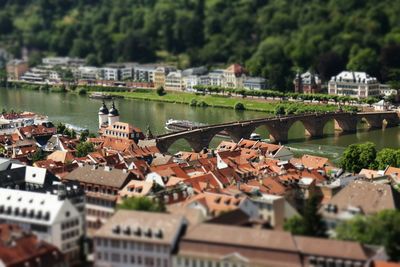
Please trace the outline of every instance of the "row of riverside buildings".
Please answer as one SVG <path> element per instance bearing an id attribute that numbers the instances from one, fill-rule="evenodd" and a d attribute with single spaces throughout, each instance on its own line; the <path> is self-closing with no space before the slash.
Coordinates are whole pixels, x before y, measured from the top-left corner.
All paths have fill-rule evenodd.
<path id="1" fill-rule="evenodd" d="M 328 82 L 328 95 L 348 96 L 360 99 L 370 97 L 389 96 L 393 94 L 398 101 L 399 90 L 392 89 L 387 85 L 380 83 L 376 78 L 371 76 L 364 72 L 346 71 L 342 71 L 337 75 L 332 77 Z M 302 74 L 298 73 L 293 81 L 295 92 L 300 93 L 311 94 L 322 93 L 322 81 L 317 74 L 310 71 L 308 71 Z"/>
<path id="2" fill-rule="evenodd" d="M 282 230 L 286 221 L 296 216 L 302 216 L 305 203 L 312 197 L 319 199 L 319 212 L 326 226 L 326 235 L 334 238 L 337 225 L 357 216 L 369 216 L 384 210 L 398 210 L 400 201 L 396 185 L 400 183 L 400 169 L 389 167 L 384 170 L 363 170 L 357 175 L 345 175 L 326 158 L 309 155 L 298 157 L 286 146 L 245 139 L 236 142 L 224 140 L 214 149 L 205 149 L 198 153 L 183 150 L 173 155 L 160 153 L 150 129 L 143 133 L 141 129 L 122 121 L 117 106 L 103 103 L 97 112 L 99 123 L 99 136 L 87 139 L 95 149 L 80 158 L 76 153 L 80 138 L 59 134 L 52 124 L 36 120 L 28 125 L 22 118 L 39 116 L 26 112 L 1 115 L 1 119 L 18 122 L 14 127 L 0 134 L 0 197 L 0 266 L 121 266 L 231 267 L 276 266 L 387 266 L 388 256 L 384 247 L 356 242 L 293 235 Z M 164 207 L 166 211 L 152 212 L 119 209 L 119 205 L 134 198 L 146 198 Z M 44 152 L 45 158 L 32 162 L 32 155 L 38 151 Z"/>
<path id="3" fill-rule="evenodd" d="M 65 73 L 68 71 L 79 84 L 118 86 L 153 88 L 157 88 L 162 86 L 167 90 L 176 91 L 189 90 L 193 90 L 196 85 L 217 86 L 235 88 L 243 88 L 255 90 L 263 89 L 267 89 L 267 82 L 265 78 L 259 77 L 250 77 L 242 66 L 238 64 L 233 64 L 225 69 L 217 69 L 209 71 L 204 67 L 200 67 L 180 70 L 172 66 L 167 66 L 160 64 L 147 64 L 143 65 L 134 63 L 109 64 L 103 67 L 99 67 L 85 66 L 83 59 L 71 58 L 43 58 L 41 65 L 29 69 L 27 62 L 22 60 L 12 60 L 8 62 L 7 67 L 8 77 L 10 81 L 21 81 L 37 83 L 61 83 L 65 78 Z"/>
<path id="4" fill-rule="evenodd" d="M 134 88 L 157 88 L 161 86 L 170 91 L 194 91 L 197 85 L 231 88 L 242 88 L 252 90 L 268 89 L 267 80 L 261 77 L 251 77 L 241 65 L 233 64 L 225 69 L 215 69 L 210 71 L 204 67 L 199 67 L 179 70 L 174 67 L 157 64 L 145 64 L 131 63 L 109 64 L 103 67 L 97 67 L 85 66 L 84 59 L 64 57 L 51 57 L 42 59 L 42 64 L 30 69 L 26 61 L 16 59 L 8 62 L 7 66 L 8 80 L 13 81 L 22 81 L 34 83 L 61 83 L 65 80 L 67 71 L 80 85 L 118 86 Z M 393 95 L 398 99 L 398 91 L 380 83 L 377 79 L 364 72 L 344 71 L 332 77 L 328 83 L 328 95 L 350 96 L 358 99 L 370 97 L 387 96 Z M 309 94 L 322 93 L 322 81 L 316 73 L 308 71 L 302 74 L 298 73 L 293 80 L 295 92 Z"/>

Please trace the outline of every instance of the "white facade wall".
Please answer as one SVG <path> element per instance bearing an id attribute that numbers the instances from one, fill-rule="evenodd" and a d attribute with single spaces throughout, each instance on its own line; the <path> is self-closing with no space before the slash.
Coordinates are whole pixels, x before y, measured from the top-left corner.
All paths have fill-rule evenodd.
<path id="1" fill-rule="evenodd" d="M 367 74 L 363 72 L 354 72 L 342 71 L 339 75 L 332 77 L 328 85 L 328 93 L 332 95 L 349 96 L 359 98 L 364 98 L 378 96 L 380 93 L 380 85 L 377 79 L 373 77 L 371 77 Z"/>
<path id="2" fill-rule="evenodd" d="M 194 75 L 190 75 L 183 78 L 184 89 L 185 88 L 187 90 L 195 90 L 194 87 L 198 85 L 199 85 L 199 77 Z"/>
<path id="3" fill-rule="evenodd" d="M 118 81 L 119 79 L 119 73 L 117 68 L 103 68 L 101 69 L 102 77 L 105 80 L 111 80 Z"/>
<path id="4" fill-rule="evenodd" d="M 151 266 L 158 267 L 171 267 L 171 251 L 172 249 L 170 245 L 141 242 L 119 239 L 99 238 L 95 238 L 94 242 L 95 250 L 94 257 L 95 255 L 95 262 L 94 266 L 99 267 L 107 267 L 111 266 L 116 267 L 128 267 L 126 266 L 139 267 Z"/>

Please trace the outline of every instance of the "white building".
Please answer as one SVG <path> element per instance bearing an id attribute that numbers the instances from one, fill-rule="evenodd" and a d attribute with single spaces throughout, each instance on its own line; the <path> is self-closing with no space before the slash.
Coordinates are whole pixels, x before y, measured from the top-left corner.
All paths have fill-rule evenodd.
<path id="1" fill-rule="evenodd" d="M 213 86 L 222 87 L 224 83 L 224 70 L 220 69 L 215 70 L 211 71 L 210 71 L 208 75 L 209 79 L 209 85 Z"/>
<path id="2" fill-rule="evenodd" d="M 194 87 L 200 84 L 199 80 L 200 80 L 198 76 L 194 75 L 191 75 L 183 77 L 183 81 L 184 87 L 185 89 L 190 91 L 195 90 Z"/>
<path id="3" fill-rule="evenodd" d="M 175 72 L 171 72 L 166 76 L 165 81 L 165 88 L 166 90 L 177 91 L 182 91 L 184 88 L 184 84 L 183 80 L 182 73 L 181 71 L 173 71 Z"/>
<path id="4" fill-rule="evenodd" d="M 245 89 L 254 90 L 262 90 L 267 88 L 267 81 L 265 78 L 261 77 L 246 77 L 243 82 L 243 86 Z"/>
<path id="5" fill-rule="evenodd" d="M 94 80 L 98 79 L 99 75 L 99 69 L 96 67 L 85 66 L 83 67 L 79 67 L 78 70 L 77 75 L 80 79 L 89 80 Z"/>
<path id="6" fill-rule="evenodd" d="M 368 74 L 364 72 L 359 72 L 343 71 L 336 76 L 332 77 L 328 85 L 328 93 L 332 95 L 349 96 L 359 98 L 364 98 L 378 96 L 380 93 L 380 85 L 377 79 L 368 75 Z"/>
<path id="7" fill-rule="evenodd" d="M 119 79 L 119 72 L 118 68 L 101 68 L 100 73 L 101 71 L 101 78 L 105 80 L 111 80 L 118 81 Z"/>
<path id="8" fill-rule="evenodd" d="M 86 60 L 78 58 L 62 57 L 47 57 L 42 59 L 42 63 L 45 65 L 55 66 L 60 65 L 66 66 L 67 65 L 72 65 L 79 66 L 84 65 L 85 61 Z"/>
<path id="9" fill-rule="evenodd" d="M 394 89 L 392 89 L 389 85 L 385 84 L 381 84 L 379 85 L 380 95 L 387 97 L 394 95 L 396 98 L 397 99 L 399 95 L 399 94 L 398 90 Z"/>
<path id="10" fill-rule="evenodd" d="M 129 67 L 127 66 L 119 69 L 120 74 L 119 76 L 120 80 L 125 81 L 123 80 L 133 79 L 133 67 Z"/>
<path id="11" fill-rule="evenodd" d="M 112 267 L 143 266 L 148 266 L 167 267 L 171 266 L 171 254 L 176 249 L 177 243 L 182 232 L 187 223 L 183 216 L 164 213 L 141 212 L 137 211 L 119 210 L 94 234 L 94 266 L 99 267 L 114 266 Z"/>
<path id="12" fill-rule="evenodd" d="M 154 75 L 156 68 L 155 66 L 149 66 L 137 65 L 139 66 L 135 66 L 133 70 L 133 80 L 141 82 L 154 82 Z"/>
<path id="13" fill-rule="evenodd" d="M 72 203 L 68 199 L 64 199 L 57 195 L 9 189 L 0 188 L 0 222 L 18 225 L 26 231 L 32 231 L 40 238 L 58 247 L 66 256 L 68 262 L 75 262 L 79 261 L 80 255 L 80 240 L 83 234 L 83 223 L 81 214 Z"/>

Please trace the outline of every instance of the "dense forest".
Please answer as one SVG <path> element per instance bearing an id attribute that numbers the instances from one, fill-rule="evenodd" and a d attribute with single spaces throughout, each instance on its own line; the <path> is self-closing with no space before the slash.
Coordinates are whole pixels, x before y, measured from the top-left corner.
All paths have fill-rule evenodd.
<path id="1" fill-rule="evenodd" d="M 271 85 L 282 90 L 289 90 L 292 79 L 295 72 L 310 69 L 317 71 L 325 81 L 343 69 L 366 71 L 384 81 L 399 80 L 400 73 L 400 2 L 395 0 L 192 0 L 0 0 L 0 45 L 18 57 L 24 47 L 29 51 L 31 64 L 35 63 L 44 55 L 77 56 L 86 58 L 89 64 L 96 65 L 107 62 L 122 61 L 152 62 L 157 61 L 174 61 L 181 67 L 205 64 L 209 66 L 236 62 L 244 64 L 251 74 L 264 76 L 269 79 Z"/>

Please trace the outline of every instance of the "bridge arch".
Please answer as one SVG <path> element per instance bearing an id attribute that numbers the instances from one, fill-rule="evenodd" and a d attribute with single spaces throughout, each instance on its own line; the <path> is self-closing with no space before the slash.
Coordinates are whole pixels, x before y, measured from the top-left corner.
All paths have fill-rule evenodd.
<path id="1" fill-rule="evenodd" d="M 382 118 L 379 116 L 373 116 L 375 117 L 369 116 L 360 116 L 358 119 L 358 124 L 365 123 L 367 124 L 367 128 L 370 129 L 378 129 L 383 127 L 387 123 L 386 119 Z"/>
<path id="2" fill-rule="evenodd" d="M 235 142 L 238 142 L 243 138 L 247 139 L 250 138 L 251 134 L 256 130 L 257 126 L 255 125 L 236 125 L 238 126 L 228 127 L 223 130 L 223 131 L 229 135 L 231 139 Z"/>

